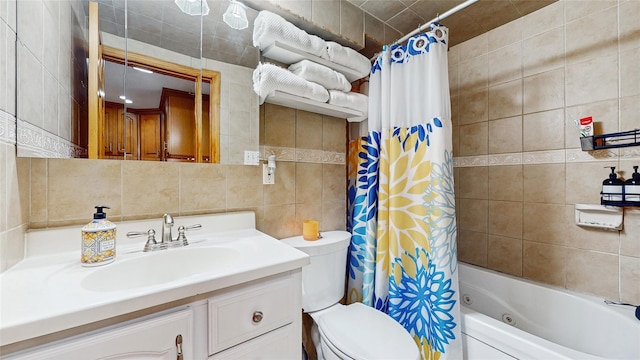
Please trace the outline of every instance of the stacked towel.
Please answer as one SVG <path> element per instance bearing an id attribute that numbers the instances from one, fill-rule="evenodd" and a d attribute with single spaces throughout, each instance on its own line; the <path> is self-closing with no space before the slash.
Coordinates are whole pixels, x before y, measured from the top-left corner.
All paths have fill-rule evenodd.
<path id="1" fill-rule="evenodd" d="M 321 85 L 328 90 L 338 90 L 346 92 L 351 91 L 351 85 L 344 75 L 325 66 L 308 60 L 303 60 L 289 66 L 288 69 L 295 74 L 307 80 Z"/>
<path id="2" fill-rule="evenodd" d="M 281 67 L 267 63 L 260 63 L 253 73 L 253 88 L 260 99 L 260 104 L 262 104 L 267 96 L 272 95 L 277 91 L 279 91 L 325 103 L 329 98 L 329 92 L 322 86 L 304 79 Z"/>
<path id="3" fill-rule="evenodd" d="M 330 99 L 329 99 L 328 103 L 337 106 L 351 109 L 361 111 L 365 117 L 368 113 L 368 96 L 366 95 L 354 92 L 343 92 L 335 90 L 329 90 Z"/>
<path id="4" fill-rule="evenodd" d="M 339 64 L 356 71 L 361 78 L 369 75 L 371 68 L 371 62 L 365 56 L 350 48 L 334 42 L 326 42 L 327 46 L 327 59 L 332 62 Z"/>
<path id="5" fill-rule="evenodd" d="M 319 57 L 327 57 L 326 41 L 314 35 L 311 35 L 293 25 L 280 16 L 268 11 L 260 11 L 254 22 L 253 41 L 253 45 L 263 50 L 270 46 L 274 41 L 278 41 Z"/>

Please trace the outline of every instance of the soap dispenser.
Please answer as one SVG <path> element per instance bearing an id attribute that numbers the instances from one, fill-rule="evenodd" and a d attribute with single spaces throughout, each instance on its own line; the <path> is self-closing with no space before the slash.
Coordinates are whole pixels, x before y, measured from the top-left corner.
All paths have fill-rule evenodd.
<path id="1" fill-rule="evenodd" d="M 624 182 L 617 178 L 615 171 L 615 167 L 611 167 L 611 173 L 609 174 L 609 178 L 603 181 L 601 196 L 602 201 L 623 201 L 623 196 Z"/>
<path id="2" fill-rule="evenodd" d="M 82 266 L 90 267 L 104 265 L 114 261 L 116 252 L 115 246 L 116 238 L 116 225 L 107 219 L 103 209 L 109 209 L 109 206 L 95 206 L 96 211 L 93 215 L 93 220 L 82 228 L 81 261 Z"/>
<path id="3" fill-rule="evenodd" d="M 632 175 L 632 178 L 625 181 L 625 201 L 633 203 L 640 205 L 640 174 L 638 171 L 639 166 L 633 166 L 634 172 Z"/>

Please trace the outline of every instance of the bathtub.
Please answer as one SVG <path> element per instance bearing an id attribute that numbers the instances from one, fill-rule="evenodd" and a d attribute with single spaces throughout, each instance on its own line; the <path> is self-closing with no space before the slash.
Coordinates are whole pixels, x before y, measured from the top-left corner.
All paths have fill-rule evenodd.
<path id="1" fill-rule="evenodd" d="M 486 359 L 635 359 L 640 359 L 640 320 L 635 319 L 633 307 L 605 305 L 602 299 L 559 289 L 466 264 L 459 264 L 459 274 L 464 358 L 469 360 Z"/>

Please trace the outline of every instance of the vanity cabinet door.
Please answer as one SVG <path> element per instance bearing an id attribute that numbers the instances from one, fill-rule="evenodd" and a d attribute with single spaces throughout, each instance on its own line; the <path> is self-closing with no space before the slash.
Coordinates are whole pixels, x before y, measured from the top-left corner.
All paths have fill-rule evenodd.
<path id="1" fill-rule="evenodd" d="M 277 329 L 251 340 L 211 356 L 208 360 L 229 360 L 233 359 L 252 360 L 257 360 L 262 359 L 266 360 L 277 359 L 281 360 L 292 359 L 301 359 L 301 346 L 295 347 L 290 344 L 298 344 L 299 337 L 293 325 L 287 325 L 287 326 Z"/>
<path id="2" fill-rule="evenodd" d="M 51 345 L 46 345 L 42 348 L 8 357 L 6 360 L 45 360 L 59 360 L 118 359 L 173 360 L 178 359 L 179 347 L 181 349 L 184 359 L 193 359 L 193 346 L 192 342 L 193 320 L 192 309 L 185 309 L 165 315 L 154 317 L 149 319 L 112 327 L 107 330 L 99 330 L 88 335 L 67 339 Z M 178 347 L 177 343 L 181 343 Z"/>

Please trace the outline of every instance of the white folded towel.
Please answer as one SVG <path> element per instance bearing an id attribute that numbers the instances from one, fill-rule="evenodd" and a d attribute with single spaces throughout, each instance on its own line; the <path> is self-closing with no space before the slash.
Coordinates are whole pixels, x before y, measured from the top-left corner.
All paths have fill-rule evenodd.
<path id="1" fill-rule="evenodd" d="M 343 92 L 335 90 L 329 90 L 330 99 L 329 99 L 328 103 L 337 106 L 351 109 L 363 112 L 363 116 L 368 114 L 368 96 L 360 93 L 352 92 Z"/>
<path id="2" fill-rule="evenodd" d="M 328 90 L 338 90 L 346 92 L 351 91 L 351 85 L 344 75 L 323 65 L 307 60 L 303 60 L 289 66 L 288 69 L 295 74 L 307 80 L 321 85 Z"/>
<path id="3" fill-rule="evenodd" d="M 327 90 L 320 85 L 306 80 L 296 75 L 284 68 L 268 63 L 260 63 L 253 73 L 253 88 L 260 99 L 260 104 L 262 104 L 268 95 L 272 95 L 277 91 L 279 91 L 325 103 L 329 98 L 329 94 Z"/>
<path id="4" fill-rule="evenodd" d="M 278 15 L 268 11 L 260 11 L 254 22 L 253 39 L 253 45 L 263 50 L 270 46 L 274 41 L 278 41 L 319 57 L 327 57 L 326 41 L 314 35 L 311 35 L 305 32 Z"/>
<path id="5" fill-rule="evenodd" d="M 348 47 L 343 46 L 339 43 L 328 41 L 330 42 L 326 42 L 327 46 L 327 59 L 332 62 L 339 64 L 356 71 L 361 78 L 369 75 L 371 68 L 371 61 L 363 55 Z"/>

